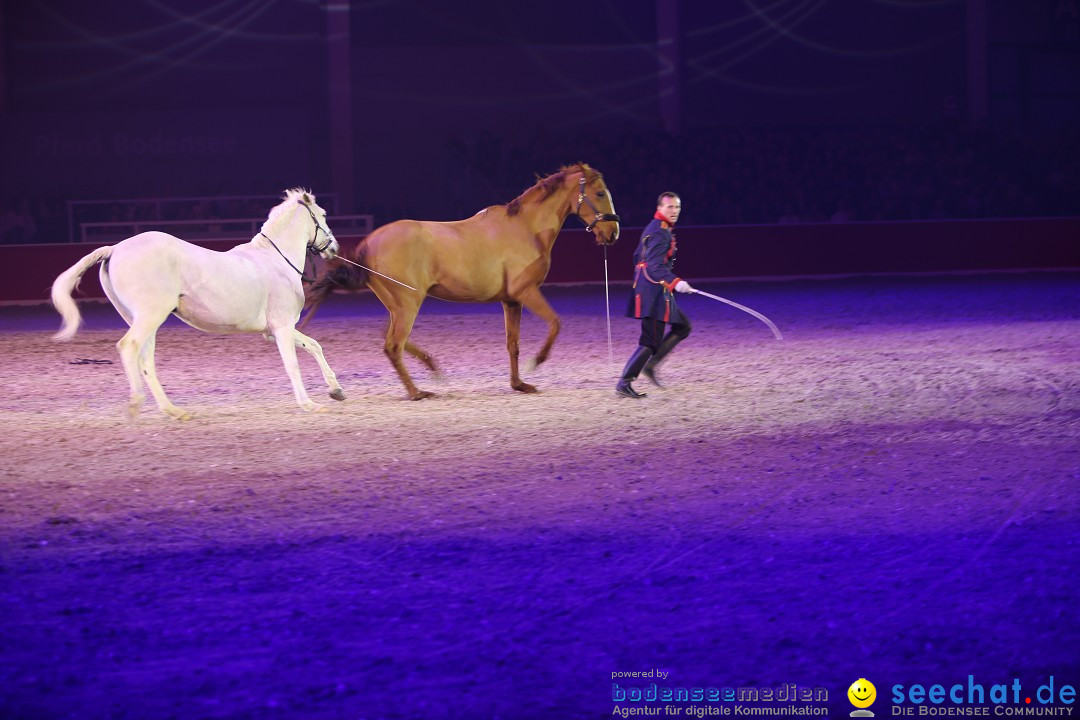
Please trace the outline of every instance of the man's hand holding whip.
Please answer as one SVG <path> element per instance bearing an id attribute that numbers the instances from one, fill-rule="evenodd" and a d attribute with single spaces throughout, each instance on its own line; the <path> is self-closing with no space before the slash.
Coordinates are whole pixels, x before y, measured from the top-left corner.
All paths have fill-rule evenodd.
<path id="1" fill-rule="evenodd" d="M 676 292 L 682 293 L 697 294 L 727 304 L 743 311 L 759 319 L 769 327 L 772 333 L 777 340 L 782 340 L 783 338 L 781 333 L 774 323 L 765 316 L 752 309 L 730 300 L 713 294 L 695 289 L 689 283 L 684 280 L 680 280 L 674 288 Z"/>

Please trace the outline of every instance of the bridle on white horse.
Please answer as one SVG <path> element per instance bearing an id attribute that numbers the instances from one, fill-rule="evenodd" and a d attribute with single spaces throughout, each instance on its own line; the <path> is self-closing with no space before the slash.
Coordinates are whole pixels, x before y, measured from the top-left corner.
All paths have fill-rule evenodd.
<path id="1" fill-rule="evenodd" d="M 591 232 L 596 225 L 600 222 L 606 221 L 619 222 L 620 218 L 619 215 L 612 213 L 602 213 L 587 196 L 585 190 L 587 184 L 584 175 L 579 181 L 579 195 L 575 215 L 586 225 L 586 230 Z M 591 209 L 594 214 L 594 218 L 591 223 L 587 222 L 580 214 L 580 210 L 583 203 Z"/>
<path id="2" fill-rule="evenodd" d="M 308 204 L 298 200 L 298 204 L 307 210 L 315 226 L 315 232 L 312 240 L 307 243 L 307 253 L 313 255 L 318 255 L 325 251 L 331 244 L 334 240 L 333 234 L 329 230 L 321 225 Z M 260 235 L 267 239 L 274 248 L 293 269 L 300 275 L 302 282 L 312 283 L 316 280 L 315 276 L 309 277 L 305 276 L 303 271 L 297 268 L 281 251 L 269 236 L 260 231 Z M 321 247 L 316 246 L 318 236 L 320 229 L 326 237 L 325 244 Z M 306 267 L 306 255 L 305 257 L 305 269 Z"/>

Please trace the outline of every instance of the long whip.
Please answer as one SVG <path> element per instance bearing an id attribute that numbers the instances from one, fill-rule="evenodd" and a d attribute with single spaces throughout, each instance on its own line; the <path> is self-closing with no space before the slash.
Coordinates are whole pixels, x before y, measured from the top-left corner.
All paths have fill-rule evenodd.
<path id="1" fill-rule="evenodd" d="M 359 263 L 353 261 L 339 254 L 336 258 L 344 261 L 379 276 L 417 292 L 421 292 L 418 289 L 384 274 L 367 267 Z"/>
<path id="2" fill-rule="evenodd" d="M 783 340 L 782 334 L 773 322 L 763 315 L 752 309 L 735 302 L 722 297 L 699 290 L 694 289 L 690 292 L 701 295 L 720 302 L 725 303 L 756 317 L 768 326 L 777 340 Z"/>
<path id="3" fill-rule="evenodd" d="M 609 363 L 614 363 L 612 340 L 610 312 L 610 300 L 609 295 L 608 272 L 607 245 L 604 245 L 604 265 L 605 287 L 605 305 L 607 325 L 607 337 L 609 353 Z"/>

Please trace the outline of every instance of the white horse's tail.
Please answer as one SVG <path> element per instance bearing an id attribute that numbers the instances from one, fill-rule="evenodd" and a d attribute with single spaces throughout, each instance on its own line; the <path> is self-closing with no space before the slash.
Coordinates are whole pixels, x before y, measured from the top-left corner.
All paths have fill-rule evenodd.
<path id="1" fill-rule="evenodd" d="M 77 306 L 72 297 L 72 292 L 77 288 L 84 273 L 93 266 L 105 260 L 111 255 L 113 250 L 113 246 L 104 246 L 92 252 L 81 259 L 73 266 L 61 274 L 53 283 L 51 294 L 52 303 L 62 317 L 62 327 L 52 338 L 61 341 L 69 340 L 74 337 L 81 323 L 81 315 Z"/>

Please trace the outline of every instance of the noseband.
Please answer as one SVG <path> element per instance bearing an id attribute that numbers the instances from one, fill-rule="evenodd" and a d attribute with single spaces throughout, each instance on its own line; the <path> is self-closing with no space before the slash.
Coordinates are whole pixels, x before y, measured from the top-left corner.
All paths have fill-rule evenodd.
<path id="1" fill-rule="evenodd" d="M 304 202 L 299 203 L 307 210 L 315 226 L 315 233 L 312 239 L 308 244 L 308 252 L 312 254 L 320 254 L 326 250 L 333 241 L 333 237 L 329 230 L 321 226 L 310 207 Z M 320 229 L 326 237 L 325 243 L 321 248 L 316 245 L 318 237 Z"/>
<path id="2" fill-rule="evenodd" d="M 334 240 L 332 233 L 326 228 L 321 226 L 309 205 L 300 201 L 299 204 L 307 210 L 315 226 L 315 233 L 312 239 L 307 245 L 307 252 L 313 256 L 320 254 L 326 250 Z M 303 270 L 298 269 L 289 259 L 266 234 L 260 231 L 260 233 L 294 270 L 300 275 L 302 282 L 310 283 L 315 281 L 315 277 L 309 277 L 305 276 Z M 325 243 L 321 248 L 316 245 L 318 237 L 320 229 L 326 237 Z"/>
<path id="3" fill-rule="evenodd" d="M 587 196 L 585 191 L 586 185 L 586 180 L 584 176 L 579 180 L 579 195 L 575 215 L 586 225 L 586 230 L 591 232 L 596 225 L 600 222 L 606 221 L 617 222 L 621 221 L 619 215 L 612 213 L 602 213 Z M 581 207 L 583 203 L 595 214 L 592 223 L 587 222 L 580 214 Z"/>

